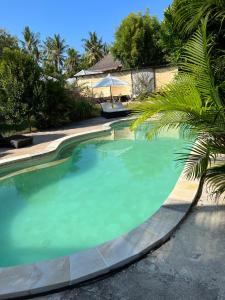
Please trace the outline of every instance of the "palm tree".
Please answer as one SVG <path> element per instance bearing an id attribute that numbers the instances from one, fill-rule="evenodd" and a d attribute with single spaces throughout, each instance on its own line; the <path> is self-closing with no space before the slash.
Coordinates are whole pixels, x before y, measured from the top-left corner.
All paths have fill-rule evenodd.
<path id="1" fill-rule="evenodd" d="M 65 40 L 61 38 L 59 34 L 55 34 L 53 38 L 52 37 L 48 37 L 44 43 L 45 47 L 45 50 L 44 50 L 46 58 L 46 64 L 54 67 L 55 72 L 58 73 L 58 74 L 62 72 L 63 67 L 65 58 L 65 52 L 68 46 L 66 45 Z"/>
<path id="2" fill-rule="evenodd" d="M 106 55 L 110 52 L 110 45 L 105 42 L 103 45 L 103 54 Z"/>
<path id="3" fill-rule="evenodd" d="M 152 117 L 157 115 L 157 120 L 153 121 L 153 128 L 147 133 L 148 138 L 153 138 L 161 129 L 179 128 L 186 134 L 193 137 L 197 136 L 196 143 L 188 149 L 188 153 L 181 154 L 179 160 L 186 161 L 185 173 L 188 178 L 200 178 L 204 177 L 206 182 L 212 190 L 215 196 L 219 196 L 225 193 L 225 165 L 224 158 L 222 159 L 221 154 L 225 154 L 225 108 L 213 75 L 210 60 L 210 50 L 212 45 L 208 41 L 206 33 L 207 21 L 204 20 L 185 48 L 184 59 L 180 66 L 181 70 L 175 81 L 167 85 L 164 89 L 150 97 L 144 104 L 137 107 L 135 111 L 140 114 L 138 119 L 134 123 L 132 127 L 135 129 L 143 122 Z M 220 158 L 220 165 L 215 166 L 214 163 Z"/>
<path id="4" fill-rule="evenodd" d="M 21 41 L 21 42 L 23 46 L 24 50 L 34 57 L 37 62 L 39 61 L 40 57 L 40 53 L 39 49 L 40 43 L 39 33 L 33 33 L 27 25 L 24 29 L 23 34 L 24 41 Z"/>
<path id="5" fill-rule="evenodd" d="M 89 38 L 87 39 L 83 39 L 84 44 L 83 46 L 86 52 L 85 55 L 89 65 L 91 66 L 98 62 L 100 59 L 104 57 L 105 51 L 106 49 L 103 43 L 101 38 L 98 38 L 96 32 L 89 32 Z"/>
<path id="6" fill-rule="evenodd" d="M 78 70 L 79 65 L 80 61 L 80 56 L 78 52 L 78 51 L 73 48 L 69 48 L 67 51 L 67 57 L 65 61 L 65 65 L 66 71 L 68 77 L 72 77 Z"/>

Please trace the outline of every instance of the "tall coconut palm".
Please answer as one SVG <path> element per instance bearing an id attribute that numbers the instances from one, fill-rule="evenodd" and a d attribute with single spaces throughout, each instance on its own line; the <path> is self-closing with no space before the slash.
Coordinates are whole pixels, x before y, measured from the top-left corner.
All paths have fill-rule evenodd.
<path id="1" fill-rule="evenodd" d="M 89 65 L 91 66 L 98 62 L 104 55 L 105 47 L 103 43 L 101 38 L 98 38 L 96 32 L 89 32 L 89 38 L 87 39 L 83 39 L 84 44 L 83 45 L 84 48 L 86 52 L 85 55 Z"/>
<path id="2" fill-rule="evenodd" d="M 39 48 L 40 44 L 40 37 L 39 33 L 35 33 L 30 30 L 29 26 L 27 26 L 24 28 L 23 35 L 24 41 L 21 41 L 22 44 L 25 51 L 26 51 L 34 57 L 37 62 L 39 61 L 40 57 L 40 52 Z"/>
<path id="3" fill-rule="evenodd" d="M 68 46 L 66 44 L 65 40 L 61 38 L 62 37 L 58 34 L 56 34 L 52 37 L 48 37 L 44 43 L 44 52 L 46 57 L 46 61 L 45 62 L 51 66 L 53 66 L 56 73 L 61 73 L 63 68 L 65 57 L 65 50 L 66 52 Z"/>
<path id="4" fill-rule="evenodd" d="M 79 65 L 80 61 L 80 56 L 77 50 L 73 48 L 69 48 L 67 51 L 67 57 L 65 61 L 65 66 L 66 72 L 68 77 L 72 77 L 78 70 Z"/>
<path id="5" fill-rule="evenodd" d="M 225 108 L 215 81 L 210 62 L 210 53 L 211 45 L 207 39 L 206 30 L 207 25 L 206 21 L 202 21 L 201 25 L 197 31 L 190 40 L 185 48 L 184 61 L 180 66 L 182 71 L 180 72 L 175 81 L 167 85 L 164 89 L 150 97 L 145 103 L 136 108 L 136 112 L 140 114 L 138 119 L 132 124 L 134 129 L 149 118 L 157 115 L 157 120 L 154 121 L 152 129 L 148 133 L 148 137 L 153 138 L 161 129 L 175 128 L 179 128 L 189 135 L 197 136 L 196 142 L 192 148 L 192 151 L 181 155 L 179 159 L 186 161 L 186 167 L 185 171 L 188 178 L 201 178 L 204 176 L 206 181 L 214 193 L 218 196 L 225 193 L 225 161 L 221 154 L 225 155 Z M 214 164 L 218 158 L 222 159 L 219 166 L 215 166 Z"/>

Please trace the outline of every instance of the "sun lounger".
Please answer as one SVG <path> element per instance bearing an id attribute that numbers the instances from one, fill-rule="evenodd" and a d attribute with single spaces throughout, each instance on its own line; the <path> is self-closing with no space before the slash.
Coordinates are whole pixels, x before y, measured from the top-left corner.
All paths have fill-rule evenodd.
<path id="1" fill-rule="evenodd" d="M 116 117 L 127 116 L 130 112 L 129 110 L 125 108 L 121 102 L 117 102 L 113 103 L 106 102 L 104 103 L 100 103 L 102 110 L 101 115 L 106 118 L 112 118 Z"/>
<path id="2" fill-rule="evenodd" d="M 19 148 L 31 145 L 33 142 L 33 137 L 21 135 L 16 135 L 9 137 L 5 137 L 5 138 L 0 135 L 0 147 L 10 147 Z"/>

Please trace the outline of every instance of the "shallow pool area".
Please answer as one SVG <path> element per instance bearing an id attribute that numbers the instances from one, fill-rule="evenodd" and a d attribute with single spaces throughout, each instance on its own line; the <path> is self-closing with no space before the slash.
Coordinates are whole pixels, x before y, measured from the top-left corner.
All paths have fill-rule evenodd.
<path id="1" fill-rule="evenodd" d="M 0 179 L 0 243 L 1 247 L 0 266 L 8 266 L 31 263 L 39 261 L 67 255 L 90 248 L 120 236 L 141 224 L 159 209 L 174 187 L 183 168 L 177 167 L 174 154 L 182 149 L 184 142 L 176 131 L 162 134 L 159 138 L 150 142 L 145 139 L 145 134 L 151 124 L 147 123 L 140 127 L 136 134 L 130 131 L 129 124 L 125 122 L 113 126 L 110 133 L 82 142 L 72 142 L 61 149 L 56 160 L 11 174 Z"/>

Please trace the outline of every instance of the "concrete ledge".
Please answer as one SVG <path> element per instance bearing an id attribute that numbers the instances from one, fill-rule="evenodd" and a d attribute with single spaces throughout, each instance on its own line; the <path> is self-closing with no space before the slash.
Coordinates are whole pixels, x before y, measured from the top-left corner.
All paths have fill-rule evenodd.
<path id="1" fill-rule="evenodd" d="M 31 295 L 53 290 L 82 282 L 107 273 L 130 263 L 161 244 L 167 240 L 188 213 L 198 193 L 199 182 L 185 180 L 182 173 L 172 192 L 157 212 L 142 224 L 133 230 L 113 240 L 93 248 L 60 258 L 28 265 L 23 265 L 14 267 L 0 268 L 0 299 L 8 299 Z M 96 134 L 110 131 L 112 124 L 119 121 L 115 121 L 103 125 L 100 130 L 62 138 L 51 143 L 46 151 L 39 154 L 23 156 L 17 159 L 1 160 L 0 165 L 6 167 L 16 162 L 26 161 L 33 162 L 37 159 L 39 163 L 49 155 L 56 156 L 59 148 L 67 142 L 76 139 L 81 140 L 96 136 Z"/>

